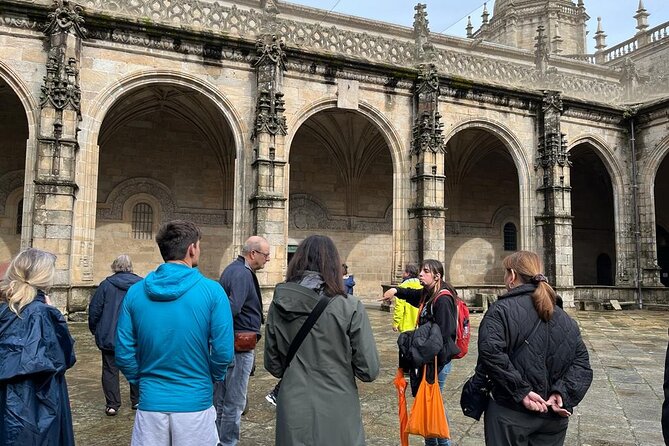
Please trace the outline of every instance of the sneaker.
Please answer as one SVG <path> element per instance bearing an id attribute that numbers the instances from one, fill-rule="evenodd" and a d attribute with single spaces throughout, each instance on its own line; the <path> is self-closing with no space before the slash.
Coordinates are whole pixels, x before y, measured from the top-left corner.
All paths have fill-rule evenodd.
<path id="1" fill-rule="evenodd" d="M 269 403 L 276 407 L 277 403 L 277 394 L 275 393 L 275 389 L 274 389 L 266 395 L 265 398 Z"/>
<path id="2" fill-rule="evenodd" d="M 109 407 L 108 406 L 105 410 L 106 415 L 109 416 L 113 416 L 117 415 L 117 410 L 113 408 Z"/>
<path id="3" fill-rule="evenodd" d="M 132 410 L 137 410 L 138 408 L 138 403 L 134 403 L 136 404 L 132 404 Z"/>

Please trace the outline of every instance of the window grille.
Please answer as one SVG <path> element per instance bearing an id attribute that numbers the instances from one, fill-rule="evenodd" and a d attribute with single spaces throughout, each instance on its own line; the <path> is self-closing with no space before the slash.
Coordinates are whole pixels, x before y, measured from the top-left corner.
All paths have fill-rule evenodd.
<path id="1" fill-rule="evenodd" d="M 515 224 L 510 222 L 505 224 L 503 229 L 504 235 L 504 251 L 517 251 L 517 230 Z"/>
<path id="2" fill-rule="evenodd" d="M 134 206 L 132 214 L 132 234 L 134 239 L 143 239 L 148 240 L 152 239 L 153 219 L 153 208 L 147 203 L 139 203 Z"/>

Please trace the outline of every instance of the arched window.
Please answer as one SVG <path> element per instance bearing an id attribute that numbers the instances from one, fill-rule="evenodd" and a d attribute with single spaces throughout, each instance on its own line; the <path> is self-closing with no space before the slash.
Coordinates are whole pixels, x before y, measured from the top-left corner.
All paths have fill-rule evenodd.
<path id="1" fill-rule="evenodd" d="M 517 231 L 516 227 L 514 223 L 509 222 L 504 225 L 503 231 L 504 239 L 504 251 L 517 251 Z"/>
<path id="2" fill-rule="evenodd" d="M 133 207 L 132 218 L 132 234 L 134 239 L 152 239 L 153 219 L 153 208 L 148 203 L 142 202 L 137 204 Z"/>
<path id="3" fill-rule="evenodd" d="M 23 206 L 23 199 L 20 199 L 17 205 L 16 224 L 16 234 L 21 234 L 22 228 Z"/>

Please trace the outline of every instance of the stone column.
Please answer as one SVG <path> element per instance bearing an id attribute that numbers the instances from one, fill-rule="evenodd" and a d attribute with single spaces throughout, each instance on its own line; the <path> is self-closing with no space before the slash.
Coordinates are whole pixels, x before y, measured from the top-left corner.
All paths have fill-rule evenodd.
<path id="1" fill-rule="evenodd" d="M 77 139 L 78 125 L 81 118 L 79 76 L 79 65 L 81 53 L 81 42 L 86 33 L 81 15 L 82 9 L 67 0 L 57 0 L 55 11 L 48 15 L 49 22 L 45 29 L 48 57 L 40 104 L 39 129 L 37 137 L 37 158 L 35 179 L 32 238 L 31 245 L 57 254 L 57 270 L 52 298 L 56 306 L 63 311 L 69 310 L 70 304 L 68 299 L 72 264 L 71 260 L 72 248 L 74 205 L 78 188 L 75 179 L 76 158 L 79 147 Z"/>
<path id="2" fill-rule="evenodd" d="M 255 65 L 257 76 L 257 103 L 255 123 L 252 139 L 253 143 L 252 171 L 253 179 L 253 192 L 250 199 L 253 232 L 264 237 L 269 241 L 271 249 L 271 260 L 261 272 L 260 282 L 264 285 L 273 285 L 282 280 L 287 255 L 286 251 L 287 235 L 286 195 L 287 191 L 287 167 L 285 140 L 287 130 L 282 89 L 283 73 L 286 71 L 284 45 L 278 35 L 267 32 L 259 38 L 256 44 L 257 54 Z M 267 2 L 265 18 L 269 27 L 273 23 L 277 12 L 276 5 Z M 265 31 L 273 31 L 270 27 Z"/>
<path id="3" fill-rule="evenodd" d="M 563 110 L 561 95 L 555 91 L 545 91 L 539 117 L 538 152 L 536 168 L 540 174 L 538 192 L 543 199 L 543 207 L 536 218 L 540 243 L 543 247 L 544 269 L 550 283 L 559 290 L 566 302 L 573 301 L 573 252 L 571 202 L 570 169 L 565 135 L 561 133 L 561 117 Z"/>
<path id="4" fill-rule="evenodd" d="M 418 261 L 428 258 L 443 260 L 445 249 L 445 209 L 444 204 L 445 184 L 444 167 L 445 145 L 442 133 L 443 126 L 438 108 L 440 90 L 438 76 L 434 64 L 420 65 L 420 72 L 414 90 L 414 120 L 412 144 L 410 156 L 413 170 L 411 177 L 414 204 L 409 210 L 410 228 L 415 237 Z"/>

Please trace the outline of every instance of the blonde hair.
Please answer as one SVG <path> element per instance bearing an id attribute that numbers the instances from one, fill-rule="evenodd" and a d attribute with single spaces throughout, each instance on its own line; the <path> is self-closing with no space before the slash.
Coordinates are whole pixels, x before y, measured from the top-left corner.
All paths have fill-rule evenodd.
<path id="1" fill-rule="evenodd" d="M 29 248 L 22 251 L 12 260 L 0 285 L 0 295 L 2 300 L 6 301 L 10 310 L 18 315 L 24 307 L 33 301 L 38 290 L 46 291 L 52 286 L 55 274 L 55 263 L 56 257 L 51 253 L 34 248 Z"/>
<path id="2" fill-rule="evenodd" d="M 546 279 L 542 272 L 542 264 L 540 258 L 536 253 L 528 251 L 519 251 L 506 257 L 503 261 L 504 268 L 508 271 L 513 270 L 523 283 L 531 283 L 536 284 L 537 288 L 532 295 L 533 304 L 540 318 L 544 321 L 549 321 L 552 317 L 556 301 L 557 295 L 553 288 L 548 284 Z"/>

